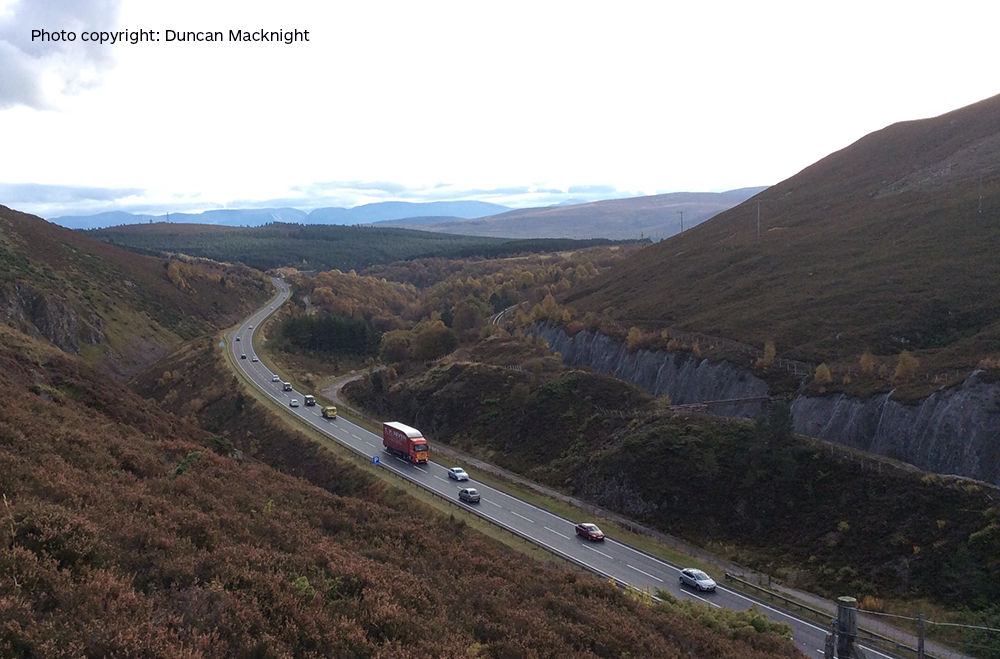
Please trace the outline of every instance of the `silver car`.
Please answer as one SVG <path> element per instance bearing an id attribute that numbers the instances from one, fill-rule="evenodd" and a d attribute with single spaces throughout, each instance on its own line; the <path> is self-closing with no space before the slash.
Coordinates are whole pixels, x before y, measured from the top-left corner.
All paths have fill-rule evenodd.
<path id="1" fill-rule="evenodd" d="M 448 470 L 448 477 L 457 481 L 465 481 L 469 480 L 469 477 L 465 470 L 459 467 L 453 467 Z"/>
<path id="2" fill-rule="evenodd" d="M 703 592 L 714 592 L 717 586 L 716 582 L 708 575 L 704 571 L 693 568 L 685 568 L 680 573 L 680 583 L 691 587 Z"/>
<path id="3" fill-rule="evenodd" d="M 471 503 L 479 503 L 481 498 L 479 492 L 474 488 L 464 488 L 459 491 L 459 499 L 464 502 Z"/>

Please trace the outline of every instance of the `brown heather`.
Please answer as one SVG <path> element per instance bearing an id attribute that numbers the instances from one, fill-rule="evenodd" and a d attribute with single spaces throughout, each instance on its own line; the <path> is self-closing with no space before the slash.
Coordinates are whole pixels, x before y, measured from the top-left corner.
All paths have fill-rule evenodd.
<path id="1" fill-rule="evenodd" d="M 672 327 L 736 340 L 756 347 L 773 339 L 779 356 L 835 367 L 844 364 L 855 366 L 866 351 L 889 359 L 908 349 L 919 359 L 922 373 L 973 368 L 981 358 L 994 355 L 1000 340 L 1000 148 L 1000 95 L 935 118 L 896 124 L 869 135 L 739 205 L 682 234 L 649 247 L 624 264 L 575 289 L 562 300 L 578 312 L 607 312 L 622 324 L 648 330 Z M 758 202 L 760 210 L 760 238 L 757 232 Z"/>
<path id="2" fill-rule="evenodd" d="M 310 457 L 312 473 L 324 473 L 335 494 L 249 458 L 241 463 L 206 449 L 208 433 L 169 413 L 79 361 L 0 326 L 0 525 L 0 656 L 7 657 L 531 657 L 711 657 L 758 658 L 801 655 L 775 635 L 755 633 L 746 621 L 721 635 L 669 605 L 651 606 L 630 599 L 614 586 L 568 569 L 537 564 L 316 451 Z M 261 413 L 253 402 L 231 391 L 197 407 L 233 421 Z M 192 378 L 180 363 L 172 365 L 171 382 Z M 191 354 L 211 355 L 204 344 Z M 182 462 L 186 473 L 174 475 Z"/>

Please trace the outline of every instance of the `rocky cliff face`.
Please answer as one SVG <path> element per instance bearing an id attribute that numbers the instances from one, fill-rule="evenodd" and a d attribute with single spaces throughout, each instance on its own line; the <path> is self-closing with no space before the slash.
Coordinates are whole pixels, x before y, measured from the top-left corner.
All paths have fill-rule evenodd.
<path id="1" fill-rule="evenodd" d="M 1000 485 L 1000 384 L 983 382 L 979 373 L 973 373 L 961 387 L 938 391 L 914 407 L 891 400 L 891 394 L 859 399 L 840 394 L 817 397 L 800 395 L 792 403 L 795 431 L 905 461 L 927 471 L 968 477 Z M 552 351 L 562 353 L 565 363 L 586 366 L 636 384 L 656 395 L 668 395 L 675 404 L 761 396 L 769 394 L 767 384 L 744 369 L 725 362 L 712 364 L 706 359 L 642 350 L 630 353 L 625 345 L 604 335 L 583 331 L 571 338 L 561 329 L 539 324 L 533 331 L 547 340 Z M 751 419 L 761 411 L 759 403 L 713 407 L 714 414 Z"/>
<path id="2" fill-rule="evenodd" d="M 583 331 L 571 338 L 562 329 L 540 324 L 534 328 L 535 333 L 545 338 L 553 352 L 560 352 L 567 364 L 588 366 L 601 373 L 606 373 L 635 384 L 658 396 L 668 395 L 674 404 L 684 404 L 715 400 L 724 400 L 765 396 L 769 393 L 767 384 L 747 371 L 726 362 L 712 364 L 708 360 L 657 351 L 640 350 L 633 353 L 628 351 L 627 346 L 605 335 Z M 761 403 L 716 406 L 712 412 L 724 416 L 753 418 L 761 412 Z"/>
<path id="3" fill-rule="evenodd" d="M 95 345 L 104 342 L 101 319 L 95 315 L 90 323 L 81 320 L 76 311 L 62 300 L 54 298 L 23 283 L 16 283 L 0 290 L 0 316 L 6 324 L 33 337 L 43 337 L 64 351 L 79 354 L 81 342 Z"/>

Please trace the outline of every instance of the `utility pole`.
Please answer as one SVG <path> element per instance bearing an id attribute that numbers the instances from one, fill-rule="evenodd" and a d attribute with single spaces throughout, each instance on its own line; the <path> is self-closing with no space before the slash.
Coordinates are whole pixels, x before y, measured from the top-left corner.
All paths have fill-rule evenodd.
<path id="1" fill-rule="evenodd" d="M 677 212 L 680 214 L 680 231 L 682 234 L 684 230 L 683 223 L 683 216 L 684 212 L 682 210 Z"/>
<path id="2" fill-rule="evenodd" d="M 925 659 L 924 644 L 924 636 L 925 632 L 923 615 L 921 611 L 918 620 L 918 636 L 917 655 L 917 659 Z"/>
<path id="3" fill-rule="evenodd" d="M 983 169 L 981 166 L 979 174 L 979 214 L 982 215 L 982 185 Z"/>

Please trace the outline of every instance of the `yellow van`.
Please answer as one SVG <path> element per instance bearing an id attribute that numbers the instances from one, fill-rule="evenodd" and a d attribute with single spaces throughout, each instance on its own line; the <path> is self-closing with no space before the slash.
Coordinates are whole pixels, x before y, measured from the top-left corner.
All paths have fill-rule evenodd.
<path id="1" fill-rule="evenodd" d="M 337 407 L 335 406 L 327 406 L 322 409 L 322 417 L 330 419 L 336 419 L 338 414 Z"/>

